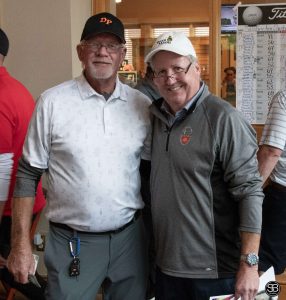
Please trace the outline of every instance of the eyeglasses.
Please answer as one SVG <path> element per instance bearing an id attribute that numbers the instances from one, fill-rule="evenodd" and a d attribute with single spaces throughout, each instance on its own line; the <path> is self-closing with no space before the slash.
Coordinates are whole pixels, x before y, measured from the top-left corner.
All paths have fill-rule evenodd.
<path id="1" fill-rule="evenodd" d="M 93 52 L 99 51 L 102 47 L 106 47 L 105 48 L 108 53 L 114 53 L 118 52 L 119 48 L 120 49 L 125 47 L 121 44 L 113 43 L 102 44 L 100 43 L 82 43 L 81 45 L 91 51 L 95 51 Z"/>
<path id="2" fill-rule="evenodd" d="M 178 67 L 180 66 L 175 66 L 173 69 L 173 73 L 170 75 L 168 75 L 166 70 L 162 70 L 157 73 L 155 72 L 153 72 L 153 79 L 158 80 L 165 80 L 169 78 L 174 78 L 176 75 L 177 77 L 180 76 L 185 75 L 189 70 L 193 62 L 191 62 L 186 68 Z"/>

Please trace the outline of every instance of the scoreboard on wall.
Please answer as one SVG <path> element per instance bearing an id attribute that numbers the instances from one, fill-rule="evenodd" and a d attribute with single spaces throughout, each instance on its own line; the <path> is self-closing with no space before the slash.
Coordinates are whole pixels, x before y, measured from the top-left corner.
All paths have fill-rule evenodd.
<path id="1" fill-rule="evenodd" d="M 286 89 L 286 4 L 282 4 L 242 5 L 238 6 L 238 15 L 237 40 L 236 49 L 237 69 L 236 78 L 237 82 L 236 91 L 236 106 L 251 123 L 256 124 L 264 124 L 267 115 L 268 105 L 274 94 L 281 89 Z"/>

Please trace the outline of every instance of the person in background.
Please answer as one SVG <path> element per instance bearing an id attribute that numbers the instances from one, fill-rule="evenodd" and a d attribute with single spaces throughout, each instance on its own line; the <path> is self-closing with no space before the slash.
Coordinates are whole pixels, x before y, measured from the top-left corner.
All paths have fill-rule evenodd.
<path id="1" fill-rule="evenodd" d="M 129 64 L 127 59 L 124 59 L 120 67 L 120 71 L 131 72 L 129 71 L 134 71 L 134 68 L 132 64 Z"/>
<path id="2" fill-rule="evenodd" d="M 8 259 L 8 268 L 19 282 L 26 283 L 33 266 L 32 252 L 27 239 L 29 223 L 35 188 L 39 177 L 46 171 L 48 205 L 46 215 L 50 226 L 45 253 L 45 262 L 48 274 L 48 283 L 46 291 L 46 299 L 77 299 L 94 300 L 99 289 L 102 286 L 105 299 L 120 300 L 145 300 L 147 281 L 147 250 L 146 237 L 140 212 L 144 206 L 140 192 L 140 160 L 150 160 L 149 151 L 151 125 L 149 108 L 151 101 L 143 94 L 119 81 L 117 73 L 126 53 L 123 23 L 111 13 L 103 12 L 90 17 L 86 22 L 77 49 L 78 57 L 84 67 L 81 76 L 63 83 L 44 92 L 37 101 L 37 108 L 33 115 L 19 165 L 14 199 L 12 233 L 12 249 Z"/>
<path id="3" fill-rule="evenodd" d="M 12 171 L 13 167 L 13 154 L 10 150 L 6 149 L 7 145 L 2 145 L 2 143 L 5 143 L 5 139 L 2 137 L 0 140 L 0 218 L 2 215 L 8 196 Z M 0 118 L 1 124 L 6 118 L 4 111 L 4 105 L 5 95 L 2 95 L 2 90 L 4 93 L 4 88 L 3 81 L 6 70 L 3 65 L 4 59 L 8 52 L 9 46 L 9 41 L 7 36 L 4 31 L 0 27 L 0 81 L 1 87 L 0 91 L 1 95 L 0 102 Z M 2 128 L 0 132 L 1 135 L 5 133 Z M 9 153 L 6 152 L 9 151 Z"/>
<path id="4" fill-rule="evenodd" d="M 222 83 L 222 98 L 224 99 L 234 106 L 236 105 L 236 68 L 234 67 L 229 67 L 224 69 L 225 77 Z"/>
<path id="5" fill-rule="evenodd" d="M 135 87 L 135 89 L 137 89 L 143 93 L 147 96 L 153 101 L 155 101 L 159 99 L 161 97 L 153 81 L 153 73 L 152 69 L 148 63 L 147 65 L 146 72 L 144 77 L 139 81 Z"/>
<path id="6" fill-rule="evenodd" d="M 258 263 L 258 251 L 260 238 L 263 195 L 261 178 L 256 157 L 257 143 L 254 129 L 234 107 L 209 92 L 208 88 L 201 78 L 200 66 L 192 43 L 183 33 L 168 32 L 159 36 L 144 61 L 151 64 L 154 74 L 154 82 L 163 98 L 153 102 L 151 109 L 154 119 L 153 123 L 151 171 L 151 204 L 155 243 L 157 269 L 155 294 L 156 300 L 209 300 L 209 297 L 226 294 L 235 294 L 235 299 L 254 299 L 259 286 Z"/>
<path id="7" fill-rule="evenodd" d="M 9 41 L 5 32 L 0 28 L 0 192 L 1 208 L 0 241 L 0 278 L 10 286 L 15 288 L 21 292 L 30 299 L 40 300 L 44 298 L 45 281 L 41 277 L 37 275 L 37 279 L 42 284 L 40 288 L 31 283 L 25 285 L 15 282 L 12 275 L 8 271 L 6 267 L 7 260 L 11 247 L 11 208 L 12 198 L 16 177 L 16 173 L 19 159 L 22 153 L 22 148 L 29 123 L 35 104 L 32 96 L 26 88 L 21 83 L 11 76 L 3 65 L 5 57 L 7 56 L 9 47 Z M 45 205 L 45 199 L 42 191 L 41 184 L 39 184 L 35 201 L 32 209 L 34 218 L 41 212 Z"/>
<path id="8" fill-rule="evenodd" d="M 260 148 L 257 155 L 258 159 L 260 172 L 263 178 L 263 183 L 267 186 L 264 188 L 265 198 L 263 204 L 263 218 L 260 249 L 259 254 L 260 257 L 259 270 L 265 272 L 269 267 L 273 266 L 276 274 L 280 274 L 285 271 L 286 263 L 286 245 L 285 241 L 286 235 L 286 149 L 286 95 L 285 91 L 279 91 L 273 98 L 270 104 L 267 117 L 260 142 Z"/>

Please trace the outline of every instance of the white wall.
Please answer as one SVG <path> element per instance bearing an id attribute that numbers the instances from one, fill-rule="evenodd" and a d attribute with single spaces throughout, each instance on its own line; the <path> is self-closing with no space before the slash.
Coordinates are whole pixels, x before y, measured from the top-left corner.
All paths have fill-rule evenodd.
<path id="1" fill-rule="evenodd" d="M 85 23 L 87 19 L 91 14 L 92 10 L 91 6 L 92 2 L 91 0 L 71 0 L 71 29 L 72 37 L 71 35 L 72 55 L 72 73 L 74 78 L 80 74 L 82 69 L 78 59 L 76 50 L 76 46 L 80 41 L 81 34 Z"/>
<path id="2" fill-rule="evenodd" d="M 0 0 L 0 24 L 9 37 L 10 43 L 10 49 L 7 57 L 5 61 L 5 65 L 11 74 L 19 80 L 28 88 L 36 99 L 42 91 L 63 81 L 68 80 L 80 73 L 81 67 L 74 49 L 79 40 L 84 23 L 91 14 L 91 0 L 47 0 L 43 1 L 35 0 Z"/>

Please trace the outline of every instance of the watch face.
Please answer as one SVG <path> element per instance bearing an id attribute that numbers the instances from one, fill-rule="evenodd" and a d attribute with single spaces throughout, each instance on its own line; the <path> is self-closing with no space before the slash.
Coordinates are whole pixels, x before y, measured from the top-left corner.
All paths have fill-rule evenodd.
<path id="1" fill-rule="evenodd" d="M 248 253 L 246 260 L 249 265 L 253 266 L 258 264 L 259 260 L 258 256 L 254 253 L 250 253 L 249 255 Z"/>

